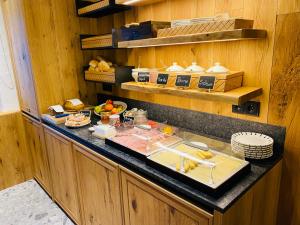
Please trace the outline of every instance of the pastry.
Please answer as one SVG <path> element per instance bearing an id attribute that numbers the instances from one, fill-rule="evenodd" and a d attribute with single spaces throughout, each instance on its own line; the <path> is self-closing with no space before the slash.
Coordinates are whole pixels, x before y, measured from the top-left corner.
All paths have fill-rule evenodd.
<path id="1" fill-rule="evenodd" d="M 85 105 L 80 101 L 82 100 L 76 99 L 69 99 L 71 100 L 67 100 L 64 105 L 64 108 L 67 110 L 71 110 L 78 111 L 84 109 Z"/>
<path id="2" fill-rule="evenodd" d="M 96 60 L 91 60 L 89 63 L 90 66 L 94 68 L 96 68 L 98 65 L 98 61 Z"/>

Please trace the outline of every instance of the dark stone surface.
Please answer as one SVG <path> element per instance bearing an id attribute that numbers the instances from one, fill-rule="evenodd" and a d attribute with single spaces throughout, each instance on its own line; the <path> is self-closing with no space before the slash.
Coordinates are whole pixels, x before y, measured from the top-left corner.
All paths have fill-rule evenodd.
<path id="1" fill-rule="evenodd" d="M 218 198 L 213 197 L 200 191 L 195 188 L 184 183 L 177 178 L 169 176 L 154 167 L 149 165 L 144 161 L 130 154 L 109 146 L 105 144 L 103 140 L 93 137 L 86 127 L 77 129 L 71 129 L 67 128 L 63 125 L 55 125 L 47 124 L 52 128 L 74 140 L 82 144 L 100 154 L 131 170 L 181 197 L 206 210 L 213 213 L 213 210 L 217 210 L 221 212 L 224 212 L 237 200 L 268 171 L 276 164 L 280 158 L 270 163 L 258 164 L 251 164 L 251 172 L 234 184 L 234 186 Z M 95 117 L 93 121 L 94 125 L 96 122 Z M 43 121 L 46 125 L 47 122 Z"/>
<path id="2" fill-rule="evenodd" d="M 98 95 L 99 102 L 103 102 L 107 99 L 117 100 L 126 102 L 129 109 L 134 108 L 140 108 L 148 111 L 149 118 L 160 122 L 167 121 L 168 123 L 177 127 L 188 129 L 193 131 L 193 132 L 223 140 L 224 141 L 230 143 L 232 134 L 239 132 L 255 132 L 267 135 L 274 139 L 274 156 L 267 161 L 272 161 L 282 154 L 284 148 L 285 134 L 285 128 L 266 124 L 249 121 L 228 117 L 194 111 L 183 109 L 157 104 L 141 101 L 118 97 L 100 94 L 102 95 Z"/>

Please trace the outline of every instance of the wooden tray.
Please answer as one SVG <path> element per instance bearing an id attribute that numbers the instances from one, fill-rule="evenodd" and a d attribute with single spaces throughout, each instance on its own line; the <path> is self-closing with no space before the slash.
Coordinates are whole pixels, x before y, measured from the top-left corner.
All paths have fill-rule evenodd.
<path id="1" fill-rule="evenodd" d="M 93 37 L 83 38 L 81 40 L 81 45 L 82 49 L 86 49 L 103 48 L 111 48 L 115 47 L 113 46 L 118 47 L 113 44 L 113 38 L 112 34 L 105 34 L 107 35 L 91 36 Z"/>
<path id="2" fill-rule="evenodd" d="M 182 26 L 171 28 L 162 29 L 158 30 L 157 38 L 158 37 L 170 37 L 180 35 L 186 35 L 191 34 L 204 33 L 222 31 L 232 30 L 239 29 L 248 29 L 253 28 L 253 24 L 254 22 L 253 20 L 237 19 L 231 19 L 227 20 L 224 20 L 212 22 L 205 22 L 197 24 L 191 25 Z"/>
<path id="3" fill-rule="evenodd" d="M 89 71 L 85 71 L 85 80 L 92 81 L 107 83 L 115 83 L 116 79 L 115 78 L 115 73 L 111 72 L 103 72 Z"/>
<path id="4" fill-rule="evenodd" d="M 89 71 L 85 71 L 85 80 L 90 81 L 100 82 L 105 83 L 116 84 L 120 84 L 124 82 L 126 82 L 133 81 L 132 74 L 132 69 L 135 67 L 125 66 L 120 66 L 115 68 L 115 72 L 105 72 Z"/>
<path id="5" fill-rule="evenodd" d="M 225 92 L 238 88 L 242 86 L 243 76 L 244 72 L 231 72 L 227 74 L 209 74 L 207 73 L 203 75 L 200 76 L 203 77 L 215 77 L 214 87 L 212 90 L 216 92 Z"/>
<path id="6" fill-rule="evenodd" d="M 198 188 L 198 189 L 216 197 L 222 194 L 231 187 L 241 178 L 250 172 L 251 166 L 247 161 L 236 158 L 226 154 L 211 150 L 209 151 L 214 154 L 213 158 L 209 159 L 210 162 L 216 162 L 216 167 L 212 170 L 204 166 L 199 165 L 194 169 L 186 173 L 176 171 L 175 164 L 180 162 L 180 156 L 177 156 L 173 153 L 169 152 L 165 150 L 161 150 L 154 153 L 148 157 L 149 161 L 148 162 L 149 164 L 154 166 L 163 171 L 169 175 L 178 178 L 184 182 Z M 187 145 L 187 149 L 192 152 L 196 152 L 200 150 L 199 149 L 188 146 Z M 176 148 L 186 144 L 180 143 L 175 145 L 171 148 Z M 208 182 L 212 177 L 213 183 Z M 178 161 L 177 163 L 176 158 Z"/>

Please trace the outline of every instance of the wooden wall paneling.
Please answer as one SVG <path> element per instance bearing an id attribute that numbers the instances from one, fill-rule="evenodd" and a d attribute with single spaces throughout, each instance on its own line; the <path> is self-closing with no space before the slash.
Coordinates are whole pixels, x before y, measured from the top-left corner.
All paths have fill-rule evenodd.
<path id="1" fill-rule="evenodd" d="M 246 41 L 242 43 L 241 48 L 241 67 L 245 72 L 244 81 L 244 85 L 253 86 L 259 86 L 263 88 L 263 95 L 257 99 L 262 102 L 261 106 L 260 117 L 256 117 L 239 115 L 238 117 L 242 119 L 252 120 L 266 123 L 268 114 L 269 91 L 270 87 L 271 71 L 273 51 L 274 37 L 274 31 L 276 20 L 276 10 L 277 12 L 276 0 L 258 1 L 260 0 L 244 0 L 244 13 L 243 17 L 249 19 L 254 19 L 254 27 L 266 29 L 268 33 L 267 39 L 256 41 Z"/>
<path id="2" fill-rule="evenodd" d="M 31 64 L 30 55 L 28 47 L 27 36 L 25 25 L 23 18 L 23 7 L 21 1 L 17 0 L 13 0 L 9 1 L 1 1 L 1 5 L 3 13 L 7 31 L 11 52 L 11 58 L 13 63 L 13 67 L 14 73 L 16 80 L 20 104 L 21 109 L 32 115 L 37 118 L 39 117 L 39 113 L 36 96 L 32 69 Z"/>
<path id="3" fill-rule="evenodd" d="M 77 53 L 78 51 L 77 63 L 78 83 L 80 95 L 80 98 L 85 102 L 91 104 L 96 104 L 96 98 L 95 93 L 97 93 L 101 91 L 101 86 L 99 83 L 91 82 L 86 82 L 84 79 L 83 66 L 88 65 L 89 61 L 93 58 L 100 54 L 101 51 L 82 51 L 81 48 L 80 43 L 78 38 Z M 98 25 L 98 19 L 79 18 L 79 24 L 78 37 L 79 39 L 79 34 L 98 34 L 100 33 L 100 29 Z"/>
<path id="4" fill-rule="evenodd" d="M 62 104 L 64 100 L 64 88 L 63 86 L 64 82 L 61 78 L 61 70 L 59 62 L 58 49 L 56 37 L 55 33 L 56 29 L 51 1 L 37 0 L 39 1 L 23 1 L 25 12 L 25 19 L 26 23 L 31 56 L 34 75 L 36 82 L 37 95 L 40 108 L 43 113 L 50 105 L 57 104 Z"/>
<path id="5" fill-rule="evenodd" d="M 243 0 L 239 1 L 233 0 L 215 0 L 215 15 L 220 14 L 228 13 L 230 17 L 241 17 L 243 14 L 244 8 L 244 4 L 245 4 Z"/>
<path id="6" fill-rule="evenodd" d="M 23 121 L 22 120 L 21 112 L 11 112 L 7 113 L 0 113 L 0 152 L 0 190 L 4 189 L 25 181 L 32 178 L 32 161 L 26 143 Z"/>
<path id="7" fill-rule="evenodd" d="M 80 53 L 76 47 L 79 42 L 78 28 L 79 28 L 78 18 L 76 14 L 76 8 L 73 0 L 67 0 L 63 1 L 57 0 L 51 0 L 51 7 L 53 19 L 55 36 L 55 40 L 57 44 L 57 49 L 59 76 L 59 81 L 56 82 L 62 82 L 63 86 L 63 100 L 78 97 L 79 93 L 77 78 L 77 67 L 76 55 Z"/>
<path id="8" fill-rule="evenodd" d="M 233 71 L 242 71 L 245 69 L 241 67 L 241 45 L 244 43 L 240 41 L 238 42 L 230 42 L 216 43 L 212 43 L 211 46 L 206 46 L 212 50 L 210 50 L 212 55 L 210 61 L 205 68 L 211 67 L 214 63 L 219 62 L 226 67 Z M 228 13 L 230 17 L 242 17 L 244 10 L 244 1 L 226 0 L 215 0 L 213 5 L 214 5 L 213 13 L 210 15 L 212 16 L 220 14 L 226 14 Z M 237 114 L 232 113 L 232 108 L 230 104 L 223 103 L 221 102 L 217 104 L 210 102 L 205 105 L 210 105 L 208 113 L 209 112 L 217 114 L 220 114 L 232 117 L 237 117 Z M 208 108 L 206 107 L 200 107 L 203 108 Z"/>
<path id="9" fill-rule="evenodd" d="M 289 1 L 283 0 L 278 0 L 278 14 L 286 14 L 291 13 L 300 12 L 300 1 L 298 0 L 287 0 Z"/>
<path id="10" fill-rule="evenodd" d="M 230 16 L 237 17 L 243 17 L 249 19 L 254 19 L 256 28 L 268 29 L 268 38 L 265 40 L 253 41 L 246 41 L 227 43 L 211 43 L 180 46 L 173 46 L 128 50 L 128 63 L 137 66 L 140 57 L 143 67 L 160 67 L 164 64 L 168 66 L 175 61 L 184 66 L 188 65 L 195 60 L 201 65 L 207 68 L 213 65 L 214 62 L 220 62 L 224 65 L 233 70 L 241 70 L 245 71 L 244 84 L 251 86 L 261 86 L 265 89 L 263 96 L 255 99 L 262 102 L 261 117 L 255 117 L 240 115 L 232 113 L 231 104 L 209 102 L 196 99 L 181 98 L 165 95 L 156 95 L 135 93 L 119 90 L 116 93 L 125 97 L 133 97 L 137 99 L 189 109 L 244 119 L 262 122 L 267 122 L 268 110 L 268 104 L 270 81 L 271 61 L 273 50 L 273 33 L 276 20 L 276 15 L 277 5 L 276 0 L 268 0 L 267 7 L 265 2 L 245 0 L 241 1 L 228 0 L 230 1 L 220 0 L 211 1 L 203 0 L 194 1 L 170 0 L 156 4 L 139 7 L 135 10 L 126 12 L 125 17 L 126 23 L 133 22 L 140 22 L 144 20 L 155 19 L 153 20 L 164 19 L 168 20 L 177 19 L 210 16 L 221 13 L 229 13 Z"/>
<path id="11" fill-rule="evenodd" d="M 300 223 L 300 204 L 298 197 L 300 194 L 300 180 L 299 176 L 300 166 L 300 94 L 300 44 L 299 40 L 300 34 L 300 30 L 294 28 L 298 28 L 300 23 L 300 13 L 292 13 L 278 16 L 277 21 L 275 38 L 273 62 L 270 96 L 268 123 L 277 125 L 286 126 L 287 130 L 286 137 L 284 157 L 282 181 L 281 184 L 280 201 L 278 213 L 278 225 L 285 224 L 295 225 Z"/>

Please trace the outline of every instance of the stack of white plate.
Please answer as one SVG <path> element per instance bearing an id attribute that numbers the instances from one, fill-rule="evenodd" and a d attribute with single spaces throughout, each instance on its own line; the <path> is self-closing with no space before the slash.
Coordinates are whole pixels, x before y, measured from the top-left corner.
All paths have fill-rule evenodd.
<path id="1" fill-rule="evenodd" d="M 263 159 L 270 158 L 273 154 L 273 148 L 274 140 L 270 137 L 262 134 L 249 132 L 240 132 L 232 135 L 231 142 L 232 149 L 235 153 L 240 154 L 245 154 L 243 155 L 247 158 L 254 159 Z"/>

